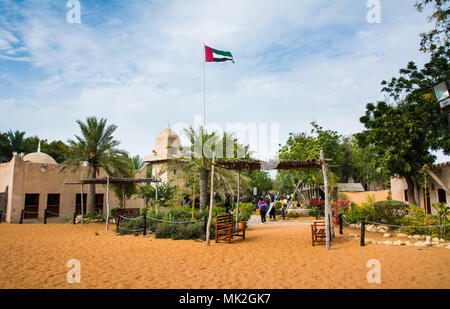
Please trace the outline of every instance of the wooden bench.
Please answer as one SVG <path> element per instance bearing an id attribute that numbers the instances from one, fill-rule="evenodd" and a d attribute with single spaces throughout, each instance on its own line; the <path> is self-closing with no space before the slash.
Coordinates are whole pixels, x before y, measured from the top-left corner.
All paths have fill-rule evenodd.
<path id="1" fill-rule="evenodd" d="M 237 228 L 234 220 L 233 219 L 233 215 L 225 215 L 221 216 L 217 216 L 215 223 L 215 240 L 217 244 L 222 240 L 228 241 L 230 244 L 233 236 L 239 236 L 245 239 L 245 228 Z"/>
<path id="2" fill-rule="evenodd" d="M 326 243 L 326 226 L 325 221 L 319 220 L 315 220 L 311 226 L 312 240 L 312 244 L 314 247 L 316 243 Z M 330 230 L 330 235 L 331 235 L 331 231 Z M 330 241 L 331 239 L 331 237 L 330 236 Z"/>

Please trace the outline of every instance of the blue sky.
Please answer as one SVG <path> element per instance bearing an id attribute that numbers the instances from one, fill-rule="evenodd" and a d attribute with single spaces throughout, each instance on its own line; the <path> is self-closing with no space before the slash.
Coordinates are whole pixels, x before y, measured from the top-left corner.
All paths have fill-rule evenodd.
<path id="1" fill-rule="evenodd" d="M 419 41 L 418 34 L 431 28 L 427 21 L 428 11 L 419 15 L 410 0 L 381 0 L 381 24 L 367 23 L 367 0 L 311 1 L 288 0 L 272 1 L 245 0 L 241 1 L 189 0 L 167 1 L 111 1 L 81 0 L 81 24 L 71 24 L 66 21 L 67 0 L 39 1 L 0 0 L 0 102 L 3 112 L 0 122 L 0 130 L 16 129 L 51 140 L 72 138 L 78 131 L 75 121 L 92 115 L 103 117 L 118 125 L 116 136 L 122 143 L 121 147 L 133 154 L 147 155 L 151 153 L 155 137 L 167 124 L 194 123 L 194 115 L 202 113 L 203 83 L 202 61 L 203 57 L 202 41 L 214 48 L 231 51 L 237 63 L 207 63 L 207 122 L 226 123 L 275 122 L 280 124 L 280 142 L 284 143 L 290 132 L 309 131 L 311 121 L 316 121 L 325 128 L 348 134 L 363 130 L 358 120 L 364 113 L 366 103 L 380 99 L 380 81 L 394 77 L 411 59 L 420 65 L 427 61 L 427 56 L 418 51 Z M 439 162 L 450 158 L 439 155 Z"/>

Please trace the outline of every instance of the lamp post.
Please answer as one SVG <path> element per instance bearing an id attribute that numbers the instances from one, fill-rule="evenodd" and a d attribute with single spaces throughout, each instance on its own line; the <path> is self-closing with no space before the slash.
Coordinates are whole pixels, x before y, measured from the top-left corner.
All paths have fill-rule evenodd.
<path id="1" fill-rule="evenodd" d="M 440 104 L 442 112 L 447 114 L 448 119 L 449 133 L 450 131 L 450 80 L 446 80 L 441 82 L 433 87 L 434 93 L 437 100 Z"/>

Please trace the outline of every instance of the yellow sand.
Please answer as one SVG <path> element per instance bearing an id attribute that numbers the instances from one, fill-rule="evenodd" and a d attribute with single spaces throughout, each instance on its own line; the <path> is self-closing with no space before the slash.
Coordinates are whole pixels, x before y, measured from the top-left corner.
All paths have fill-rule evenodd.
<path id="1" fill-rule="evenodd" d="M 250 288 L 254 289 L 275 288 L 287 289 L 292 288 L 450 288 L 450 249 L 440 248 L 397 247 L 371 244 L 361 248 L 358 241 L 347 236 L 339 236 L 333 243 L 332 250 L 327 251 L 323 245 L 311 247 L 310 227 L 305 225 L 265 225 L 251 226 L 247 231 L 247 239 L 234 241 L 231 245 L 225 243 L 215 244 L 213 240 L 210 247 L 206 247 L 204 242 L 163 240 L 151 237 L 119 236 L 112 231 L 105 231 L 104 225 L 82 225 L 60 224 L 38 225 L 12 225 L 1 223 L 0 228 L 0 288 L 7 288 L 220 288 Z M 81 284 L 68 284 L 66 278 L 67 269 L 66 264 L 69 259 L 78 259 L 81 263 Z M 369 284 L 365 276 L 369 270 L 366 265 L 369 259 L 378 259 L 381 264 L 381 284 Z"/>

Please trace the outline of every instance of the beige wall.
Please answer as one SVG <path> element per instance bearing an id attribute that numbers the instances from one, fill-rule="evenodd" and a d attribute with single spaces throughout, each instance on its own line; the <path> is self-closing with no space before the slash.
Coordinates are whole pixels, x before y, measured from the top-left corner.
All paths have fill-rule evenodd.
<path id="1" fill-rule="evenodd" d="M 392 177 L 391 180 L 391 184 L 392 198 L 395 200 L 406 202 L 404 192 L 408 187 L 406 182 L 404 178 Z M 427 176 L 427 184 L 430 195 L 430 203 L 429 207 L 431 207 L 432 214 L 435 214 L 435 210 L 430 206 L 439 202 L 438 195 L 438 189 L 443 189 L 431 176 Z M 445 166 L 443 167 L 433 168 L 433 171 L 440 180 L 450 188 L 450 166 Z M 419 197 L 419 206 L 425 209 L 425 202 L 424 195 L 422 190 L 420 190 Z M 450 194 L 446 191 L 446 198 L 447 204 L 450 204 Z"/>
<path id="2" fill-rule="evenodd" d="M 375 195 L 375 201 L 382 201 L 387 199 L 389 192 L 389 190 L 385 190 L 381 191 L 375 191 L 355 192 L 338 192 L 341 194 L 345 194 L 350 201 L 358 204 L 364 202 L 366 202 L 366 197 L 369 195 Z"/>
<path id="3" fill-rule="evenodd" d="M 60 216 L 64 217 L 71 215 L 75 212 L 76 194 L 81 194 L 81 185 L 69 185 L 63 183 L 70 182 L 79 182 L 81 171 L 86 179 L 89 171 L 87 167 L 81 167 L 80 170 L 74 173 L 60 174 L 61 165 L 48 165 L 35 163 L 25 162 L 19 156 L 14 156 L 12 160 L 8 163 L 0 164 L 0 190 L 4 191 L 5 187 L 9 187 L 6 217 L 6 221 L 12 223 L 19 222 L 21 211 L 24 207 L 25 198 L 25 194 L 39 194 L 39 219 L 43 217 L 44 210 L 47 204 L 47 194 L 60 194 Z M 140 198 L 133 198 L 127 201 L 126 208 L 140 208 L 144 207 L 144 200 Z M 104 194 L 103 211 L 106 212 L 106 185 L 96 185 L 96 194 Z M 119 207 L 119 203 L 113 192 L 110 192 L 110 209 Z M 83 193 L 88 194 L 89 186 L 84 184 Z M 99 177 L 106 176 L 102 170 Z"/>

